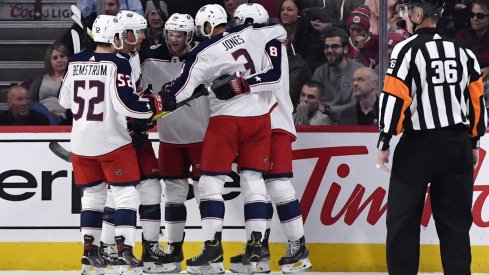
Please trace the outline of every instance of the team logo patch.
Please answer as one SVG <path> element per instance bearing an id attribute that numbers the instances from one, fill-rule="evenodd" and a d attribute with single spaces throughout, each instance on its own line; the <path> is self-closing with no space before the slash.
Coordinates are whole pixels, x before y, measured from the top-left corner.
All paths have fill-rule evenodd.
<path id="1" fill-rule="evenodd" d="M 122 175 L 122 169 L 118 168 L 114 170 L 115 175 L 120 175 L 118 176 Z"/>
<path id="2" fill-rule="evenodd" d="M 361 20 L 359 16 L 354 16 L 352 20 L 354 24 L 355 23 L 357 24 L 360 23 Z"/>

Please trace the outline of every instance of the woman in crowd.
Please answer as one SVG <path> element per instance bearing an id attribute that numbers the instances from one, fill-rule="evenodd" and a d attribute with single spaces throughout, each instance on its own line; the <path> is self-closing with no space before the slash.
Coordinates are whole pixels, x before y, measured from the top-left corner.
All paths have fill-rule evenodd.
<path id="1" fill-rule="evenodd" d="M 44 65 L 45 72 L 37 77 L 30 86 L 29 92 L 32 102 L 38 102 L 45 106 L 55 118 L 54 124 L 58 124 L 61 120 L 66 118 L 66 110 L 58 102 L 58 91 L 61 85 L 68 63 L 68 51 L 64 44 L 60 42 L 55 42 L 49 46 L 45 54 Z M 53 117 L 49 119 L 52 121 Z"/>

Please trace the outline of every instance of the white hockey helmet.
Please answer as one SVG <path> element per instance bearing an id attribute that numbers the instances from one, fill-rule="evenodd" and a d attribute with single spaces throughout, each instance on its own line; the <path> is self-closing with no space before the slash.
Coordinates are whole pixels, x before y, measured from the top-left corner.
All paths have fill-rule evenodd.
<path id="1" fill-rule="evenodd" d="M 165 31 L 165 40 L 168 45 L 168 38 L 167 31 L 177 31 L 186 33 L 186 45 L 191 44 L 189 43 L 193 40 L 193 36 L 195 31 L 195 24 L 193 18 L 188 14 L 175 13 L 170 16 L 166 22 L 164 27 Z"/>
<path id="2" fill-rule="evenodd" d="M 202 35 L 206 37 L 210 37 L 215 27 L 221 24 L 227 24 L 227 14 L 225 10 L 221 5 L 215 4 L 209 4 L 200 8 L 195 17 L 195 25 Z M 211 30 L 209 34 L 205 34 L 204 26 L 207 21 L 211 26 Z"/>
<path id="3" fill-rule="evenodd" d="M 117 20 L 116 16 L 108 15 L 99 15 L 96 19 L 93 24 L 92 31 L 93 39 L 95 42 L 106 43 L 111 43 L 116 49 L 120 50 L 123 46 L 123 41 L 124 26 Z M 117 33 L 121 41 L 121 45 L 119 47 L 114 44 L 114 39 Z"/>
<path id="4" fill-rule="evenodd" d="M 117 14 L 117 18 L 119 22 L 123 24 L 125 30 L 132 30 L 137 32 L 141 30 L 145 30 L 147 27 L 147 20 L 141 15 L 135 12 L 126 10 L 122 10 Z"/>
<path id="5" fill-rule="evenodd" d="M 250 3 L 246 4 L 242 4 L 235 10 L 234 15 L 235 23 L 238 25 L 246 24 L 247 20 L 251 19 L 252 23 L 265 24 L 269 22 L 269 16 L 267 11 L 262 5 L 255 3 Z"/>

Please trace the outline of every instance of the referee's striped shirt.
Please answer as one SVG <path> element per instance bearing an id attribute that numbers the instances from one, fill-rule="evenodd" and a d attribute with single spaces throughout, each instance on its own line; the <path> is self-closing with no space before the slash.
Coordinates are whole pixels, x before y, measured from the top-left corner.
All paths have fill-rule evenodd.
<path id="1" fill-rule="evenodd" d="M 446 127 L 458 124 L 464 124 L 469 127 L 474 147 L 478 143 L 479 137 L 485 133 L 487 122 L 487 117 L 483 93 L 483 85 L 479 65 L 474 54 L 469 50 L 461 47 L 453 42 L 445 40 L 437 34 L 435 29 L 426 28 L 419 30 L 411 37 L 397 44 L 393 50 L 385 78 L 383 91 L 380 96 L 379 105 L 380 136 L 378 145 L 378 149 L 387 149 L 391 137 L 400 133 L 403 129 L 418 130 L 434 129 Z"/>

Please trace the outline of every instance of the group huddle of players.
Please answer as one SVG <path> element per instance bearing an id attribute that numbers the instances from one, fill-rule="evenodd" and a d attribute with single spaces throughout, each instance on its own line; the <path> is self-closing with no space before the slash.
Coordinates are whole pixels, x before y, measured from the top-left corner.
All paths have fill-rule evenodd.
<path id="1" fill-rule="evenodd" d="M 260 4 L 242 4 L 235 12 L 236 26 L 227 29 L 227 15 L 223 7 L 214 4 L 203 6 L 193 19 L 189 14 L 172 14 L 165 24 L 164 34 L 166 44 L 152 46 L 141 61 L 137 50 L 147 26 L 145 18 L 133 12 L 123 11 L 116 16 L 99 15 L 93 24 L 92 35 L 97 46 L 94 51 L 82 51 L 71 58 L 60 92 L 59 103 L 73 113 L 71 148 L 75 183 L 83 188 L 81 226 L 84 247 L 82 274 L 108 274 L 173 273 L 182 271 L 184 232 L 187 213 L 185 203 L 189 189 L 189 178 L 193 179 L 193 189 L 201 214 L 204 243 L 202 252 L 186 261 L 187 273 L 223 274 L 222 230 L 225 208 L 222 196 L 224 183 L 233 163 L 237 163 L 242 191 L 247 241 L 244 253 L 231 258 L 231 272 L 243 273 L 270 273 L 268 241 L 274 202 L 288 242 L 288 253 L 278 261 L 284 273 L 294 273 L 311 268 L 304 236 L 300 205 L 290 180 L 292 176 L 292 143 L 296 136 L 288 87 L 288 60 L 283 42 L 287 34 L 281 25 L 268 25 L 268 13 Z M 157 160 L 146 131 L 153 126 L 152 117 L 167 114 L 158 119 L 159 151 Z M 159 243 L 161 216 L 161 193 L 165 195 L 165 235 L 169 246 L 163 252 Z M 143 250 L 141 260 L 133 255 L 136 236 L 136 219 L 138 211 L 142 228 Z M 192 42 L 196 31 L 206 38 L 196 45 Z M 163 189 L 159 179 L 164 179 Z"/>

